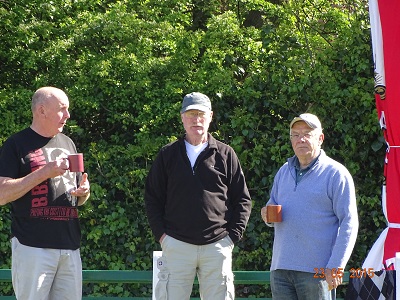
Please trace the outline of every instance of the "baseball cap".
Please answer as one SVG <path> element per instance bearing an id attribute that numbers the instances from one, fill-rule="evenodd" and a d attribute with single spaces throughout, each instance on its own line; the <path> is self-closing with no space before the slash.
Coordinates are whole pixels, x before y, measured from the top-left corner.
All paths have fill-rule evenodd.
<path id="1" fill-rule="evenodd" d="M 309 127 L 313 129 L 317 129 L 317 128 L 322 130 L 321 122 L 319 121 L 318 117 L 312 114 L 308 113 L 303 113 L 293 119 L 290 124 L 290 128 L 292 128 L 293 124 L 299 121 L 304 121 Z"/>
<path id="2" fill-rule="evenodd" d="M 184 96 L 182 103 L 182 108 L 180 112 L 183 113 L 186 111 L 191 110 L 199 110 L 205 112 L 211 111 L 211 103 L 209 98 L 205 95 L 201 93 L 197 92 L 193 92 Z"/>

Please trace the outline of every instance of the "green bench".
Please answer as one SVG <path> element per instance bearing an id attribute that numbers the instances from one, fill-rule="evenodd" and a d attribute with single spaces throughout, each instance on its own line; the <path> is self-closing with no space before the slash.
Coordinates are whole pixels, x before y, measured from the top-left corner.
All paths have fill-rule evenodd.
<path id="1" fill-rule="evenodd" d="M 83 283 L 127 283 L 152 284 L 152 271 L 122 270 L 83 270 Z M 269 284 L 270 280 L 270 271 L 234 271 L 234 280 L 235 284 L 254 285 L 258 284 L 262 285 Z M 82 300 L 151 300 L 151 297 L 112 297 L 106 296 L 102 297 L 86 296 Z M 0 282 L 11 282 L 11 269 L 0 269 Z M 0 296 L 0 300 L 16 300 L 15 296 Z M 349 272 L 344 272 L 343 280 L 346 284 L 349 280 Z M 270 298 L 256 298 L 260 300 L 270 300 Z M 243 300 L 249 298 L 236 298 L 236 300 Z M 192 300 L 199 300 L 199 298 L 192 298 Z"/>

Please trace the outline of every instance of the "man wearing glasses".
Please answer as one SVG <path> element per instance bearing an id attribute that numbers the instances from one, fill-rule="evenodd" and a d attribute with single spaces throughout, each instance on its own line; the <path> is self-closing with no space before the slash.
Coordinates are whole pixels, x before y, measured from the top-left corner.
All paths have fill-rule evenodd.
<path id="1" fill-rule="evenodd" d="M 268 203 L 282 205 L 282 222 L 272 224 L 275 230 L 271 268 L 271 285 L 273 300 L 289 300 L 293 299 L 312 300 L 324 300 L 336 298 L 335 288 L 342 283 L 344 268 L 351 255 L 356 240 L 358 229 L 358 217 L 357 213 L 355 189 L 352 177 L 346 168 L 341 164 L 327 156 L 321 146 L 324 140 L 324 136 L 321 124 L 316 115 L 304 113 L 292 120 L 290 124 L 290 139 L 295 155 L 289 159 L 279 170 L 276 174 Z M 266 206 L 261 211 L 262 218 L 269 225 L 266 213 Z"/>
<path id="2" fill-rule="evenodd" d="M 152 232 L 162 248 L 162 257 L 158 260 L 159 280 L 155 291 L 156 299 L 175 300 L 186 300 L 190 299 L 194 278 L 198 276 L 200 288 L 200 297 L 204 300 L 223 300 L 234 299 L 234 291 L 232 267 L 232 252 L 235 242 L 240 241 L 247 224 L 251 209 L 251 200 L 237 155 L 231 147 L 215 139 L 207 132 L 213 115 L 209 98 L 201 93 L 196 92 L 185 95 L 182 103 L 181 118 L 186 134 L 178 140 L 163 147 L 154 161 L 146 181 L 145 194 L 146 211 Z"/>

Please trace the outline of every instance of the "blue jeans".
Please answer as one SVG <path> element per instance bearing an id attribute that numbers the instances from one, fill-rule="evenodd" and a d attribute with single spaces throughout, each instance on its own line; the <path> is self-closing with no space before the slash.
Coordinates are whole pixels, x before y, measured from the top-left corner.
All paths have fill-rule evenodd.
<path id="1" fill-rule="evenodd" d="M 318 278 L 314 278 L 314 273 L 303 272 L 290 270 L 278 270 L 271 271 L 271 287 L 273 300 L 332 300 L 336 299 L 336 290 L 334 289 L 330 291 L 328 289 L 328 285 L 325 279 Z"/>

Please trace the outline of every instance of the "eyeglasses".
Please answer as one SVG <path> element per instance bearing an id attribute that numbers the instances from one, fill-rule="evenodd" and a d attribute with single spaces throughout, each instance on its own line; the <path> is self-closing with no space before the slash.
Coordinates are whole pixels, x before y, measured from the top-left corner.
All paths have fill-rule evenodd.
<path id="1" fill-rule="evenodd" d="M 304 137 L 304 139 L 308 140 L 310 139 L 315 135 L 309 132 L 307 133 L 302 134 L 296 133 L 290 134 L 290 139 L 294 140 L 298 140 Z"/>
<path id="2" fill-rule="evenodd" d="M 197 118 L 204 119 L 207 115 L 208 117 L 208 113 L 200 111 L 188 111 L 183 114 L 188 118 Z"/>

